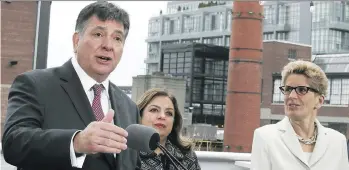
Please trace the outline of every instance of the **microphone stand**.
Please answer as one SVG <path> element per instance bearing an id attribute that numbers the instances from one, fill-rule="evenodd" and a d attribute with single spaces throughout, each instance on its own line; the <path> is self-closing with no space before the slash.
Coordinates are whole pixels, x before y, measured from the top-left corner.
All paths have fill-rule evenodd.
<path id="1" fill-rule="evenodd" d="M 187 168 L 185 168 L 183 164 L 181 164 L 171 153 L 170 154 L 168 150 L 167 152 L 167 149 L 158 142 L 157 144 L 160 149 L 166 156 L 167 154 L 167 156 L 172 163 L 175 167 L 177 170 L 180 170 L 178 166 L 175 166 L 177 165 L 173 162 L 175 162 L 179 165 L 181 165 L 179 166 L 185 170 L 187 170 Z"/>

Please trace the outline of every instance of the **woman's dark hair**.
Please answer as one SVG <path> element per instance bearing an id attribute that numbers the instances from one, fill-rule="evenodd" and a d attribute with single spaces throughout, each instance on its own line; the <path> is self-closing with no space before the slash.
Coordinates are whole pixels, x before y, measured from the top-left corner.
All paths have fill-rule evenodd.
<path id="1" fill-rule="evenodd" d="M 154 88 L 145 92 L 140 98 L 137 102 L 137 105 L 140 111 L 140 116 L 142 117 L 143 116 L 143 112 L 144 110 L 151 101 L 156 97 L 161 96 L 165 96 L 169 98 L 172 102 L 174 107 L 174 111 L 175 113 L 173 127 L 170 133 L 167 138 L 171 141 L 171 143 L 178 147 L 182 152 L 186 152 L 191 150 L 193 145 L 191 141 L 187 139 L 185 139 L 181 136 L 181 132 L 183 119 L 178 107 L 177 101 L 175 97 L 170 93 L 163 89 L 155 88 Z"/>

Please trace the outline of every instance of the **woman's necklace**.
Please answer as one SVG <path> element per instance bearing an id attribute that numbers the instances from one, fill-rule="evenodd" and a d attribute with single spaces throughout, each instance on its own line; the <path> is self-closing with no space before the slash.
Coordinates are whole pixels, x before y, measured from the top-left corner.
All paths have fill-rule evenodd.
<path id="1" fill-rule="evenodd" d="M 306 145 L 311 145 L 315 143 L 316 143 L 317 137 L 317 127 L 316 123 L 314 123 L 315 127 L 314 125 L 314 135 L 308 139 L 305 139 L 301 137 L 297 134 L 296 134 L 298 138 L 298 140 L 302 143 Z"/>

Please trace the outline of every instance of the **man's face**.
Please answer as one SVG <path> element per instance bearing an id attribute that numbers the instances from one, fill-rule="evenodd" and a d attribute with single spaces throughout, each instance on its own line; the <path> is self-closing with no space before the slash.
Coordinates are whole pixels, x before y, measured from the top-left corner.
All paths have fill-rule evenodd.
<path id="1" fill-rule="evenodd" d="M 76 52 L 77 60 L 80 65 L 86 73 L 97 81 L 100 82 L 104 81 L 108 76 L 116 67 L 120 60 L 122 55 L 125 39 L 125 32 L 123 24 L 119 22 L 111 20 L 103 21 L 99 20 L 96 16 L 92 16 L 87 22 L 85 26 L 83 31 L 79 33 L 74 33 L 73 37 L 74 51 Z"/>

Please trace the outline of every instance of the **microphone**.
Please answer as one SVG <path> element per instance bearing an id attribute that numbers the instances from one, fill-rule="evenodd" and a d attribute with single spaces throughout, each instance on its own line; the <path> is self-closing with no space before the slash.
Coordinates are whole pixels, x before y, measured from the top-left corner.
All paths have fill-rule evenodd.
<path id="1" fill-rule="evenodd" d="M 166 149 L 166 148 L 160 144 L 160 137 L 158 133 L 154 128 L 138 124 L 133 124 L 129 126 L 125 129 L 128 133 L 127 140 L 127 145 L 128 147 L 139 151 L 150 152 L 154 151 L 155 149 L 159 147 L 159 148 L 166 156 L 171 162 L 177 170 L 180 170 L 178 166 L 176 166 L 176 164 L 180 165 L 184 170 L 188 170 Z"/>
<path id="2" fill-rule="evenodd" d="M 152 152 L 154 150 L 158 147 L 157 144 L 160 140 L 160 136 L 159 135 L 155 129 L 150 127 L 138 124 L 131 124 L 125 129 L 128 133 L 127 140 L 127 146 L 130 148 L 140 151 L 148 152 Z"/>

